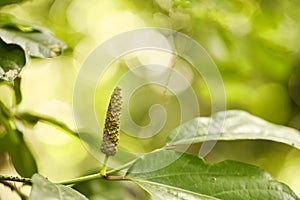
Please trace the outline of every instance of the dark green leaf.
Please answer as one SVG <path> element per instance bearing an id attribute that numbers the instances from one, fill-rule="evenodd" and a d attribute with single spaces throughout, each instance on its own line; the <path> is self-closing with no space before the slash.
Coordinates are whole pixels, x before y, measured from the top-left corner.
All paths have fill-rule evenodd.
<path id="1" fill-rule="evenodd" d="M 18 132 L 19 131 L 15 131 L 11 133 L 8 134 L 13 134 L 17 137 L 17 141 L 15 142 L 10 142 L 13 144 L 9 149 L 9 153 L 12 159 L 13 164 L 16 170 L 21 176 L 26 177 L 30 177 L 35 173 L 37 172 L 37 166 L 34 158 L 30 150 L 24 141 L 22 133 Z"/>
<path id="2" fill-rule="evenodd" d="M 16 78 L 19 73 L 24 66 L 26 62 L 26 59 L 24 50 L 19 46 L 15 44 L 9 44 L 5 43 L 0 37 L 0 79 L 6 80 L 7 81 L 11 81 Z M 2 37 L 1 33 L 0 34 Z"/>
<path id="3" fill-rule="evenodd" d="M 293 200 L 299 199 L 293 191 L 287 186 L 277 181 L 261 169 L 255 166 L 233 161 L 226 161 L 219 163 L 210 165 L 206 164 L 203 160 L 196 156 L 174 151 L 161 150 L 145 155 L 136 161 L 127 172 L 127 177 L 131 179 L 153 195 L 157 199 L 201 199 L 244 200 L 263 200 L 267 199 L 278 200 L 286 199 Z"/>
<path id="4" fill-rule="evenodd" d="M 22 100 L 21 84 L 21 79 L 20 77 L 16 77 L 18 78 L 14 79 L 13 90 L 14 88 L 15 96 L 16 104 L 20 104 Z"/>
<path id="5" fill-rule="evenodd" d="M 172 131 L 167 140 L 167 144 L 189 144 L 196 143 L 213 140 L 256 140 L 254 139 L 269 140 L 284 143 L 300 149 L 300 135 L 299 131 L 291 128 L 273 124 L 266 121 L 260 118 L 251 115 L 244 111 L 233 110 L 229 111 L 226 111 L 226 118 L 220 132 L 208 132 L 219 125 L 218 123 L 222 124 L 223 120 L 224 112 L 219 112 L 215 114 L 210 118 L 196 118 L 184 124 Z"/>
<path id="6" fill-rule="evenodd" d="M 62 53 L 62 50 L 66 48 L 66 44 L 53 36 L 51 32 L 47 29 L 43 27 L 26 22 L 17 19 L 10 15 L 2 14 L 0 17 L 0 33 L 2 40 L 8 43 L 12 43 L 17 44 L 24 48 L 29 55 L 34 57 L 47 58 L 58 56 Z"/>
<path id="7" fill-rule="evenodd" d="M 140 192 L 137 188 L 137 186 L 133 184 L 126 183 L 124 182 L 110 181 L 103 179 L 97 179 L 95 180 L 86 182 L 78 184 L 76 184 L 74 188 L 78 191 L 85 195 L 88 199 L 93 200 L 98 200 L 102 199 L 109 200 L 132 199 L 146 199 L 145 194 Z"/>
<path id="8" fill-rule="evenodd" d="M 1 129 L 0 131 L 0 154 L 4 152 L 7 152 L 8 150 L 11 146 L 10 140 L 9 139 L 8 134 L 5 133 L 1 133 Z M 1 128 L 1 121 L 0 123 L 0 130 Z"/>
<path id="9" fill-rule="evenodd" d="M 0 2 L 0 6 L 3 6 L 11 4 L 18 3 L 22 2 L 24 0 L 1 0 Z"/>
<path id="10" fill-rule="evenodd" d="M 67 186 L 52 183 L 42 176 L 38 174 L 34 174 L 32 177 L 32 181 L 33 185 L 32 190 L 30 196 L 30 200 L 40 200 L 44 199 L 59 200 L 87 200 L 87 198 L 86 197 L 75 190 Z"/>

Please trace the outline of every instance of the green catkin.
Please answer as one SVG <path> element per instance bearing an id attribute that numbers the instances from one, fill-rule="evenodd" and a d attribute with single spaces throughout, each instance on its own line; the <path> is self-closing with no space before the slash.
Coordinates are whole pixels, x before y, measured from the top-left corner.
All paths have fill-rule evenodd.
<path id="1" fill-rule="evenodd" d="M 110 101 L 106 115 L 105 124 L 103 134 L 103 140 L 101 146 L 101 152 L 108 156 L 106 157 L 115 155 L 117 151 L 117 147 L 119 142 L 119 135 L 120 123 L 121 107 L 122 103 L 121 88 L 117 87 L 116 87 L 112 93 Z"/>

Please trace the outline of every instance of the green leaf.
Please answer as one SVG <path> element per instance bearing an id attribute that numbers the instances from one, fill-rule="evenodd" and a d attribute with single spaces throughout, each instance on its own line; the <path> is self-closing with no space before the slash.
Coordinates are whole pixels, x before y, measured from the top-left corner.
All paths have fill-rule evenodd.
<path id="1" fill-rule="evenodd" d="M 273 124 L 266 121 L 260 118 L 254 116 L 244 111 L 232 110 L 231 111 L 219 112 L 215 114 L 210 118 L 196 118 L 182 125 L 171 132 L 167 139 L 167 143 L 170 145 L 181 144 L 189 144 L 196 143 L 213 140 L 269 140 L 287 144 L 300 149 L 300 132 L 296 130 L 291 128 Z M 223 123 L 223 117 L 226 113 L 226 118 L 222 127 L 221 132 L 213 131 L 215 132 L 209 132 L 209 130 L 213 130 L 213 128 Z"/>
<path id="2" fill-rule="evenodd" d="M 44 58 L 49 58 L 59 56 L 62 52 L 67 46 L 66 44 L 53 36 L 51 32 L 47 29 L 43 27 L 26 22 L 17 19 L 10 15 L 4 14 L 0 14 L 0 33 L 2 40 L 8 43 L 12 43 L 20 45 L 30 56 Z"/>
<path id="3" fill-rule="evenodd" d="M 11 4 L 18 3 L 22 2 L 24 0 L 1 0 L 0 3 L 0 7 L 3 6 Z"/>
<path id="4" fill-rule="evenodd" d="M 37 172 L 37 165 L 33 156 L 30 150 L 26 144 L 23 137 L 23 134 L 16 130 L 13 132 L 8 134 L 14 134 L 16 135 L 13 135 L 17 137 L 17 141 L 11 141 L 12 146 L 9 149 L 9 153 L 11 157 L 14 166 L 16 170 L 21 176 L 26 177 L 30 177 L 35 173 Z"/>
<path id="5" fill-rule="evenodd" d="M 5 133 L 1 133 L 1 130 L 0 131 L 0 154 L 4 152 L 7 152 L 11 145 L 8 135 L 8 134 Z M 1 121 L 0 123 L 0 130 L 2 127 L 1 126 Z"/>
<path id="6" fill-rule="evenodd" d="M 32 177 L 32 181 L 33 185 L 30 196 L 30 200 L 40 200 L 44 199 L 59 200 L 87 200 L 87 198 L 86 197 L 75 190 L 67 186 L 52 183 L 42 176 L 38 174 L 34 174 Z"/>
<path id="7" fill-rule="evenodd" d="M 13 88 L 15 93 L 15 98 L 16 104 L 20 104 L 22 100 L 21 84 L 21 79 L 22 78 L 18 77 L 15 79 L 14 80 Z"/>
<path id="8" fill-rule="evenodd" d="M 95 200 L 111 200 L 130 199 L 146 199 L 145 194 L 141 193 L 139 189 L 135 184 L 131 184 L 118 181 L 110 181 L 103 179 L 97 179 L 95 180 L 94 180 L 77 184 L 74 187 L 76 190 L 85 195 L 88 199 Z"/>
<path id="9" fill-rule="evenodd" d="M 0 37 L 0 79 L 7 81 L 11 81 L 15 79 L 17 77 L 21 70 L 24 66 L 26 62 L 26 59 L 24 50 L 19 46 L 15 44 L 9 44 L 5 43 Z"/>
<path id="10" fill-rule="evenodd" d="M 145 155 L 136 161 L 130 168 L 127 173 L 127 178 L 129 178 L 149 192 L 157 199 L 208 199 L 237 200 L 241 199 L 246 200 L 260 200 L 268 199 L 277 200 L 288 199 L 292 200 L 299 199 L 293 191 L 287 186 L 275 180 L 267 173 L 261 169 L 255 166 L 233 161 L 226 161 L 212 165 L 206 164 L 203 160 L 196 156 L 169 150 L 162 150 Z"/>

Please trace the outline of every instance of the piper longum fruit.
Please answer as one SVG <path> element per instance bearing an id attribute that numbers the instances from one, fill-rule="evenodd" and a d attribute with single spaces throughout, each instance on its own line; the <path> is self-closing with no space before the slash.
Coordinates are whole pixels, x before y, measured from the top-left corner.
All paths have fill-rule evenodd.
<path id="1" fill-rule="evenodd" d="M 105 124 L 103 134 L 103 140 L 101 146 L 101 152 L 102 152 L 108 156 L 112 156 L 116 154 L 117 150 L 117 146 L 119 142 L 119 135 L 120 123 L 121 107 L 122 103 L 121 88 L 117 87 L 116 87 L 112 93 L 106 116 Z"/>

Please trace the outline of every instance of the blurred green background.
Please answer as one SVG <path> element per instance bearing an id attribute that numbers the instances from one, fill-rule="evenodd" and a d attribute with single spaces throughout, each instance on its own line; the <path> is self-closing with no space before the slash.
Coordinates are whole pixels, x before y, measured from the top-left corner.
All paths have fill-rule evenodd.
<path id="1" fill-rule="evenodd" d="M 72 96 L 76 77 L 81 65 L 92 50 L 104 41 L 119 33 L 143 27 L 159 27 L 172 29 L 187 34 L 204 47 L 216 64 L 223 78 L 227 100 L 227 109 L 242 109 L 271 122 L 300 129 L 300 3 L 295 0 L 284 1 L 274 0 L 232 0 L 226 1 L 172 0 L 45 0 L 23 1 L 22 4 L 3 7 L 0 12 L 13 14 L 18 18 L 50 28 L 56 36 L 67 43 L 69 47 L 62 56 L 51 59 L 33 59 L 22 71 L 22 88 L 24 98 L 19 110 L 31 110 L 53 116 L 75 128 L 72 113 Z M 73 139 L 56 129 L 44 124 L 39 123 L 32 129 L 26 130 L 26 138 L 38 161 L 40 172 L 54 181 L 78 176 L 95 171 L 101 164 L 86 149 L 81 142 Z M 227 159 L 239 160 L 261 166 L 279 180 L 287 184 L 299 195 L 300 189 L 300 151 L 282 144 L 264 141 L 240 141 L 236 142 L 219 142 L 206 159 L 211 163 Z M 163 104 L 169 117 L 163 129 L 155 137 L 144 140 L 122 134 L 120 144 L 124 152 L 142 153 L 151 151 L 162 146 L 169 131 L 178 126 L 180 122 L 180 115 L 176 98 L 169 94 L 163 93 L 162 88 L 148 87 L 140 88 L 132 98 L 130 109 L 133 119 L 137 124 L 146 125 L 150 122 L 148 111 L 153 103 Z M 123 57 L 111 66 L 97 89 L 96 106 L 99 123 L 103 124 L 110 95 L 115 83 L 122 74 L 131 69 Z M 211 108 L 210 95 L 201 77 L 193 71 L 190 65 L 179 60 L 176 66 L 190 82 L 197 94 L 201 116 L 209 116 Z M 131 55 L 142 63 L 146 63 L 149 58 L 164 65 L 170 61 L 170 56 L 164 53 L 146 52 L 143 56 Z M 11 91 L 6 87 L 0 87 L 0 98 L 9 106 L 12 102 Z M 121 163 L 132 157 L 124 158 L 123 154 L 114 160 Z M 197 153 L 200 145 L 194 145 L 190 147 L 191 152 Z M 191 113 L 186 120 L 197 116 Z M 135 59 L 126 60 L 134 63 Z M 8 167 L 3 165 L 3 172 Z"/>

